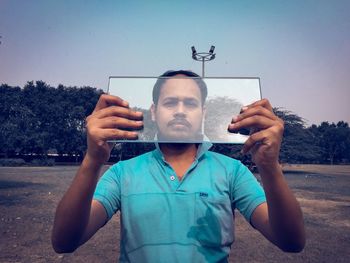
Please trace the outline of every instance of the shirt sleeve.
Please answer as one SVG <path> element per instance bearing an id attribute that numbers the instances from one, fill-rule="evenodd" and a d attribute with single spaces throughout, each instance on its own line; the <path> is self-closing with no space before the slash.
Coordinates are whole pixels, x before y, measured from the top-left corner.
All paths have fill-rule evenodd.
<path id="1" fill-rule="evenodd" d="M 99 180 L 96 187 L 93 197 L 93 199 L 99 201 L 104 207 L 107 213 L 108 221 L 120 208 L 121 193 L 120 186 L 120 172 L 119 165 L 117 164 L 108 169 L 102 176 Z"/>
<path id="2" fill-rule="evenodd" d="M 237 166 L 236 166 L 233 182 L 231 186 L 232 198 L 232 207 L 238 209 L 248 222 L 251 222 L 251 216 L 256 207 L 262 203 L 266 202 L 266 198 L 265 193 L 262 187 L 255 177 L 250 171 L 247 167 L 240 162 L 239 161 Z"/>

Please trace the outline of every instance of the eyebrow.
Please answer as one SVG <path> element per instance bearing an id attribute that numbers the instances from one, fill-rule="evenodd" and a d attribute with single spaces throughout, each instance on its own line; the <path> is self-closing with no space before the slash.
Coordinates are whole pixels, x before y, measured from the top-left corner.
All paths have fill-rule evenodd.
<path id="1" fill-rule="evenodd" d="M 195 97 L 182 97 L 181 99 L 177 96 L 168 96 L 170 97 L 165 97 L 164 96 L 163 101 L 168 100 L 190 100 L 197 101 L 201 101 L 201 100 Z"/>

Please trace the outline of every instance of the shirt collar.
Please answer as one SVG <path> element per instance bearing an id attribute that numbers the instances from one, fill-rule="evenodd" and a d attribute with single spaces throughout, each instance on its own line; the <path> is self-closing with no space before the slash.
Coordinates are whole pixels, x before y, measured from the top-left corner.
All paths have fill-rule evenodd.
<path id="1" fill-rule="evenodd" d="M 198 160 L 214 145 L 208 140 L 206 140 L 204 141 L 198 145 L 196 156 L 197 161 Z M 155 142 L 156 149 L 154 151 L 154 156 L 158 159 L 162 159 L 165 163 L 165 159 L 163 153 L 162 153 L 158 142 Z M 206 137 L 205 139 L 207 139 Z"/>

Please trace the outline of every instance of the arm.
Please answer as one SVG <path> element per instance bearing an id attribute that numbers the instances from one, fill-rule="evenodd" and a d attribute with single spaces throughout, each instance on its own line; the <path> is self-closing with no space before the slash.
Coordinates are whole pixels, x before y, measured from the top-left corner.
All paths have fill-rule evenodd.
<path id="1" fill-rule="evenodd" d="M 108 140 L 125 138 L 130 139 L 137 139 L 137 132 L 132 132 L 124 131 L 123 128 L 138 129 L 142 127 L 142 113 L 130 110 L 127 103 L 118 97 L 107 95 L 102 95 L 99 100 L 93 113 L 86 119 L 87 135 L 87 152 L 81 165 L 72 183 L 57 207 L 52 234 L 52 245 L 56 252 L 60 253 L 71 252 L 86 241 L 101 227 L 107 222 L 107 215 L 103 206 L 97 201 L 92 200 L 102 165 L 109 159 L 113 145 L 107 142 Z"/>
<path id="2" fill-rule="evenodd" d="M 280 166 L 278 160 L 280 147 L 283 135 L 284 126 L 283 121 L 276 116 L 273 112 L 270 103 L 266 100 L 261 100 L 243 108 L 241 114 L 234 118 L 229 126 L 229 131 L 233 132 L 243 128 L 251 128 L 252 132 L 241 152 L 246 153 L 251 152 L 253 160 L 257 166 L 261 177 L 267 200 L 267 202 L 260 205 L 256 208 L 251 217 L 251 222 L 255 228 L 259 230 L 265 237 L 284 251 L 293 252 L 299 252 L 305 247 L 305 232 L 302 213 L 299 205 L 295 197 L 289 188 L 285 180 Z"/>

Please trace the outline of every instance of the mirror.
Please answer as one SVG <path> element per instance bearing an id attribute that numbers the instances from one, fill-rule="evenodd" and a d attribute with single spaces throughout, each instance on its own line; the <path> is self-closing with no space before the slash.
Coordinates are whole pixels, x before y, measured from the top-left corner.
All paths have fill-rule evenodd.
<path id="1" fill-rule="evenodd" d="M 144 112 L 144 125 L 143 129 L 138 131 L 139 135 L 138 140 L 132 140 L 132 142 L 164 142 L 187 143 L 200 143 L 204 141 L 209 141 L 213 143 L 226 143 L 241 144 L 245 142 L 249 135 L 238 133 L 231 133 L 227 131 L 227 127 L 233 116 L 238 115 L 242 107 L 256 101 L 261 99 L 261 95 L 260 82 L 259 78 L 205 78 L 178 76 L 171 77 L 109 77 L 108 93 L 120 97 L 129 102 L 130 107 L 136 110 Z M 129 140 L 117 140 L 113 142 L 126 142 Z"/>

